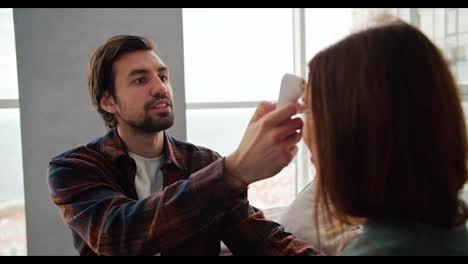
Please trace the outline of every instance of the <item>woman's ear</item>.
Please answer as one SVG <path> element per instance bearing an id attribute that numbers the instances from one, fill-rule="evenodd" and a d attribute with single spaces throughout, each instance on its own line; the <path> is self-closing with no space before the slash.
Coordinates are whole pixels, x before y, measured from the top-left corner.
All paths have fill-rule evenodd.
<path id="1" fill-rule="evenodd" d="M 113 97 L 107 92 L 108 91 L 104 92 L 103 96 L 101 96 L 100 103 L 101 108 L 105 110 L 106 112 L 110 113 L 114 114 L 113 113 L 117 112 L 115 101 Z"/>

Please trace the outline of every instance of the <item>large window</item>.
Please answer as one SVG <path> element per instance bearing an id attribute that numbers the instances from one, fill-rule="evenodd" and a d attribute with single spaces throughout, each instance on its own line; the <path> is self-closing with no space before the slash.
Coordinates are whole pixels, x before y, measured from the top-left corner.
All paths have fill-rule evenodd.
<path id="1" fill-rule="evenodd" d="M 352 9 L 354 18 L 353 23 L 354 28 L 360 26 L 360 22 L 377 14 L 384 13 L 389 13 L 395 15 L 419 28 L 442 50 L 450 65 L 453 73 L 459 85 L 462 94 L 465 99 L 468 95 L 468 8 L 382 8 L 378 9 Z"/>
<path id="2" fill-rule="evenodd" d="M 0 9 L 0 76 L 2 76 L 2 85 L 0 89 L 0 158 L 2 165 L 0 180 L 0 255 L 26 255 L 26 248 L 25 217 L 24 210 L 23 176 L 21 146 L 20 117 L 18 106 L 18 94 L 16 57 L 14 37 L 12 9 Z"/>
<path id="3" fill-rule="evenodd" d="M 332 8 L 326 9 L 317 8 L 313 9 L 305 9 L 305 29 L 306 37 L 305 35 L 306 63 L 317 53 L 324 48 L 349 34 L 352 26 L 352 13 L 350 8 Z M 325 27 L 322 25 L 328 25 Z"/>
<path id="4" fill-rule="evenodd" d="M 462 104 L 465 114 L 465 121 L 468 121 L 468 16 L 468 8 L 378 8 L 360 9 L 357 8 L 353 9 L 344 9 L 340 11 L 326 10 L 309 10 L 307 18 L 315 19 L 321 12 L 329 14 L 322 16 L 327 17 L 331 20 L 336 18 L 339 22 L 334 24 L 342 25 L 340 30 L 336 30 L 335 36 L 340 38 L 345 35 L 364 26 L 369 19 L 377 15 L 385 13 L 393 15 L 417 27 L 429 37 L 442 51 L 446 58 L 457 81 L 463 100 Z M 313 47 L 316 40 L 307 35 L 308 47 Z M 464 190 L 464 198 L 468 200 L 468 183 Z M 307 23 L 307 27 L 315 28 L 313 23 Z M 315 50 L 308 53 L 310 59 Z M 347 25 L 343 18 L 345 18 L 349 21 Z M 326 19 L 321 19 L 325 23 Z M 348 19 L 349 15 L 353 18 Z M 317 48 L 323 48 L 325 45 Z M 340 16 L 337 14 L 342 12 Z"/>
<path id="5" fill-rule="evenodd" d="M 305 9 L 305 15 L 306 63 L 318 52 L 354 31 L 365 27 L 371 18 L 383 14 L 390 14 L 410 23 L 419 28 L 442 50 L 450 65 L 464 99 L 462 103 L 465 114 L 465 121 L 468 121 L 468 9 L 466 8 L 369 8 L 365 9 L 361 8 L 345 8 L 341 9 Z M 464 198 L 468 200 L 468 186 L 466 184 Z M 327 25 L 327 27 L 319 26 L 321 25 Z"/>
<path id="6" fill-rule="evenodd" d="M 281 78 L 284 73 L 294 71 L 292 9 L 183 9 L 184 31 L 184 50 L 187 114 L 187 135 L 190 142 L 208 147 L 224 155 L 230 154 L 238 145 L 258 102 L 262 100 L 273 101 L 277 99 Z M 295 197 L 296 185 L 295 162 L 293 162 L 276 177 L 253 184 L 249 189 L 249 198 L 253 205 L 263 208 L 287 205 Z"/>
<path id="7" fill-rule="evenodd" d="M 379 14 L 386 13 L 394 15 L 417 26 L 441 48 L 449 61 L 462 93 L 468 96 L 468 9 L 452 8 L 423 9 L 419 8 L 379 8 L 299 9 L 183 9 L 184 35 L 185 87 L 187 107 L 187 130 L 188 140 L 196 144 L 207 146 L 225 156 L 234 150 L 239 142 L 257 103 L 261 100 L 275 101 L 278 95 L 280 79 L 284 73 L 291 71 L 306 78 L 306 67 L 308 62 L 317 52 L 367 24 L 370 18 Z M 263 208 L 287 205 L 313 176 L 314 172 L 310 165 L 308 153 L 301 142 L 299 152 L 295 160 L 276 177 L 253 184 L 249 190 L 249 198 L 253 205 Z"/>

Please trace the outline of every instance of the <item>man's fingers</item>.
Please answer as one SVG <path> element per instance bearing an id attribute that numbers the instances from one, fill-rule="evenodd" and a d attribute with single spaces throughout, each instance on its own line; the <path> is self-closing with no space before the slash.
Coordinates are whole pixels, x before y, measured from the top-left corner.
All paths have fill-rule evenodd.
<path id="1" fill-rule="evenodd" d="M 292 146 L 297 144 L 302 138 L 302 130 L 301 132 L 297 132 L 287 137 L 282 143 L 283 144 L 286 146 Z"/>
<path id="2" fill-rule="evenodd" d="M 298 104 L 298 113 L 301 114 L 305 113 L 307 110 L 307 106 L 304 104 Z"/>
<path id="3" fill-rule="evenodd" d="M 298 151 L 298 147 L 294 145 L 290 148 L 288 150 L 284 155 L 284 161 L 283 165 L 286 166 L 293 160 L 296 155 Z"/>
<path id="4" fill-rule="evenodd" d="M 288 104 L 265 115 L 265 123 L 267 127 L 273 127 L 278 125 L 290 119 L 291 119 L 291 117 L 297 113 L 298 107 L 297 103 L 288 103 Z"/>
<path id="5" fill-rule="evenodd" d="M 264 101 L 261 101 L 257 106 L 256 110 L 249 123 L 250 124 L 257 121 L 268 113 L 269 113 L 276 109 L 276 105 L 272 103 Z"/>
<path id="6" fill-rule="evenodd" d="M 298 133 L 295 131 L 303 129 L 302 128 L 304 123 L 303 122 L 301 118 L 294 118 L 284 122 L 284 123 L 277 127 L 270 129 L 274 129 L 274 137 L 276 141 L 276 142 L 280 143 L 286 138 L 292 135 Z"/>

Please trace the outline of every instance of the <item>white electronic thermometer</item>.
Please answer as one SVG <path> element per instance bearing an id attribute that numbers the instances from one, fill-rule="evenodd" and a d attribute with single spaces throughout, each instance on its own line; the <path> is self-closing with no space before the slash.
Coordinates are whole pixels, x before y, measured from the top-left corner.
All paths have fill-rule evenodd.
<path id="1" fill-rule="evenodd" d="M 279 97 L 278 102 L 278 107 L 280 107 L 290 102 L 297 102 L 298 99 L 302 96 L 303 90 L 305 84 L 305 80 L 302 78 L 296 75 L 290 74 L 285 74 L 282 79 L 281 84 Z"/>

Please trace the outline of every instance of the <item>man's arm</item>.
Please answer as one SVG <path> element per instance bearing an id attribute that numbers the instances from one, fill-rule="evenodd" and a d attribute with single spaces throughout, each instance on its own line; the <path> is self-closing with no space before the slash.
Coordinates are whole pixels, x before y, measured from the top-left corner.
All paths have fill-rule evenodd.
<path id="1" fill-rule="evenodd" d="M 296 144 L 300 139 L 300 134 L 295 131 L 302 128 L 302 121 L 298 118 L 290 118 L 299 111 L 296 105 L 291 104 L 274 111 L 275 106 L 263 103 L 258 106 L 239 146 L 235 152 L 224 159 L 220 159 L 193 174 L 185 181 L 179 181 L 168 187 L 162 192 L 156 193 L 143 200 L 134 200 L 127 197 L 116 187 L 103 182 L 98 166 L 88 160 L 79 163 L 80 156 L 52 161 L 49 171 L 49 182 L 53 201 L 61 210 L 64 221 L 98 254 L 105 255 L 124 254 L 129 255 L 140 254 L 151 255 L 176 246 L 218 220 L 235 205 L 239 203 L 239 196 L 249 184 L 275 175 L 292 160 L 297 150 Z M 264 227 L 253 222 L 245 230 Z M 240 219 L 247 214 L 241 213 Z M 274 232 L 269 236 L 276 236 Z"/>
<path id="2" fill-rule="evenodd" d="M 264 102 L 259 105 L 250 122 L 238 149 L 232 154 L 226 158 L 226 174 L 231 179 L 239 179 L 245 186 L 249 184 L 275 175 L 291 162 L 297 151 L 297 142 L 301 139 L 301 134 L 295 132 L 302 128 L 303 122 L 298 118 L 290 118 L 302 108 L 296 104 L 288 104 L 278 109 L 274 105 Z M 317 253 L 312 247 L 305 242 L 284 231 L 283 227 L 272 221 L 265 219 L 262 212 L 249 205 L 248 201 L 245 199 L 226 215 L 223 224 L 226 228 L 221 238 L 234 254 L 239 255 L 316 255 Z"/>
<path id="3" fill-rule="evenodd" d="M 49 168 L 49 181 L 53 202 L 60 208 L 63 219 L 88 245 L 92 250 L 101 255 L 153 255 L 166 249 L 175 247 L 185 240 L 196 234 L 212 222 L 221 218 L 225 210 L 232 206 L 239 194 L 232 190 L 223 177 L 223 159 L 218 160 L 201 170 L 191 175 L 188 180 L 176 182 L 162 191 L 154 194 L 143 200 L 134 200 L 127 197 L 113 186 L 103 182 L 99 176 L 99 170 L 92 166 L 76 168 L 76 160 L 65 159 L 52 162 Z"/>
<path id="4" fill-rule="evenodd" d="M 261 211 L 249 205 L 248 201 L 244 200 L 243 204 L 238 204 L 237 208 L 229 212 L 225 217 L 225 223 L 226 228 L 222 236 L 222 240 L 234 255 L 253 255 L 276 256 L 304 256 L 319 255 L 319 252 L 306 242 L 297 238 L 290 233 L 286 232 L 282 226 L 275 222 L 266 219 Z"/>

